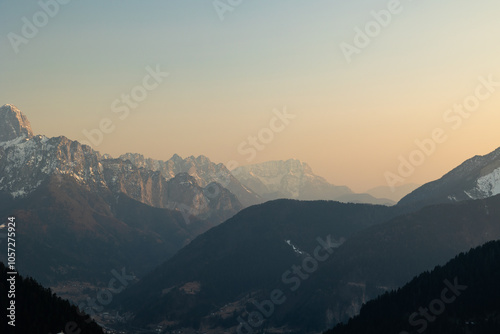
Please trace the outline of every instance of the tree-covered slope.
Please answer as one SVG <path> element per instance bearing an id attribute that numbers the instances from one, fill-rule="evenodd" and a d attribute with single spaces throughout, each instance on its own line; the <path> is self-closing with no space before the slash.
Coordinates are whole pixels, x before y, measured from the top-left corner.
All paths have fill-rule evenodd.
<path id="1" fill-rule="evenodd" d="M 424 272 L 400 289 L 385 294 L 363 306 L 359 315 L 351 320 L 346 324 L 339 325 L 324 334 L 372 334 L 393 333 L 462 334 L 496 334 L 500 332 L 500 290 L 498 286 L 500 279 L 500 241 L 491 241 L 466 253 L 462 253 L 442 267 L 438 266 L 430 272 Z"/>
<path id="2" fill-rule="evenodd" d="M 15 284 L 12 289 L 9 279 L 14 276 L 9 274 L 7 269 L 1 261 L 0 263 L 0 304 L 2 317 L 1 333 L 10 334 L 39 334 L 58 333 L 87 334 L 103 334 L 102 329 L 86 315 L 80 312 L 76 307 L 71 305 L 68 301 L 62 299 L 53 294 L 50 289 L 45 288 L 32 278 L 25 278 L 15 274 Z M 7 317 L 12 311 L 7 308 L 14 308 L 10 306 L 12 299 L 15 303 L 15 319 L 14 326 L 8 324 L 12 319 Z"/>

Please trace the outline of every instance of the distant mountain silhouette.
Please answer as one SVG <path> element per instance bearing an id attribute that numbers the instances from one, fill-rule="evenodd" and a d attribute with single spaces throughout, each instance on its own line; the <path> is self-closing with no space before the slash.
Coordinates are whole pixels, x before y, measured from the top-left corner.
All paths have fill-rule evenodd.
<path id="1" fill-rule="evenodd" d="M 419 187 L 421 185 L 413 184 L 405 184 L 400 186 L 396 186 L 392 188 L 388 186 L 380 186 L 367 190 L 366 193 L 378 198 L 386 198 L 396 202 L 400 201 L 403 197 L 407 195 Z"/>
<path id="2" fill-rule="evenodd" d="M 396 202 L 383 198 L 376 198 L 369 194 L 357 194 L 347 187 L 332 185 L 322 177 L 315 175 L 309 165 L 298 160 L 291 159 L 286 161 L 272 161 L 251 165 L 239 167 L 232 171 L 233 175 L 244 185 L 267 200 L 281 199 L 318 200 L 334 200 L 343 202 L 391 205 L 395 204 Z"/>

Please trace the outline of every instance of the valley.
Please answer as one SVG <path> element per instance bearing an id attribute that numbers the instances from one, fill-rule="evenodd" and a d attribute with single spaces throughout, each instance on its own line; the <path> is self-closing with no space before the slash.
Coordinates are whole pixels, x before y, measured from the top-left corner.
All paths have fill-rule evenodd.
<path id="1" fill-rule="evenodd" d="M 482 0 L 472 1 L 255 1 L 233 0 L 189 1 L 97 1 L 41 0 L 33 1 L 0 1 L 0 124 L 0 319 L 1 334 L 500 334 L 500 112 L 499 33 L 500 2 Z"/>
<path id="2" fill-rule="evenodd" d="M 277 161 L 229 170 L 203 156 L 183 159 L 176 155 L 167 161 L 148 159 L 139 154 L 127 154 L 115 159 L 64 137 L 50 138 L 34 135 L 28 120 L 17 108 L 7 105 L 0 109 L 0 118 L 17 131 L 5 136 L 0 146 L 2 214 L 14 214 L 20 225 L 18 239 L 23 246 L 18 253 L 20 271 L 32 276 L 90 316 L 107 331 L 113 333 L 222 333 L 256 333 L 264 330 L 269 333 L 317 333 L 356 316 L 368 301 L 402 286 L 413 277 L 445 262 L 459 253 L 500 238 L 500 195 L 496 196 L 499 155 L 495 152 L 468 160 L 438 180 L 417 188 L 394 205 L 374 204 L 371 195 L 356 194 L 346 187 L 332 185 L 312 172 L 308 165 L 297 160 Z M 367 203 L 350 203 L 364 199 Z"/>

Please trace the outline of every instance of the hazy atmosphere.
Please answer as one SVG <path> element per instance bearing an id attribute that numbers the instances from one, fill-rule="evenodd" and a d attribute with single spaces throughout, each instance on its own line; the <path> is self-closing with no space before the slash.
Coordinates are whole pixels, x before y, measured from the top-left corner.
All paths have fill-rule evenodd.
<path id="1" fill-rule="evenodd" d="M 445 138 L 405 182 L 424 183 L 438 177 L 471 156 L 489 152 L 500 144 L 500 134 L 495 127 L 499 120 L 500 94 L 490 94 L 469 117 L 454 112 L 444 119 L 446 112 L 475 92 L 480 76 L 500 81 L 498 66 L 500 47 L 496 40 L 500 27 L 497 17 L 500 7 L 498 1 L 401 1 L 389 17 L 378 15 L 384 26 L 368 24 L 376 19 L 372 12 L 386 11 L 393 1 L 292 1 L 241 1 L 240 5 L 217 8 L 211 1 L 67 1 L 45 25 L 41 17 L 37 34 L 27 28 L 23 36 L 24 17 L 31 19 L 41 9 L 37 2 L 3 1 L 0 5 L 0 27 L 3 36 L 0 43 L 0 100 L 17 106 L 30 117 L 35 132 L 49 136 L 63 135 L 75 140 L 88 141 L 83 132 L 98 128 L 103 119 L 111 120 L 101 141 L 96 134 L 93 148 L 115 156 L 134 150 L 152 158 L 168 160 L 175 152 L 183 157 L 204 154 L 213 161 L 225 163 L 233 160 L 242 165 L 270 160 L 295 158 L 309 163 L 315 172 L 335 184 L 347 185 L 358 191 L 386 183 L 384 172 L 397 173 L 400 155 L 406 158 L 417 148 L 415 141 L 431 138 L 434 128 L 442 128 Z M 282 132 L 263 133 L 264 144 L 258 137 L 259 132 L 269 126 L 275 108 L 295 116 Z M 128 105 L 124 99 L 148 74 L 147 68 L 161 70 L 160 83 L 151 81 L 145 97 L 138 89 Z M 357 34 L 369 29 L 368 42 Z M 253 147 L 248 136 L 257 136 L 258 142 Z M 257 154 L 240 152 L 256 147 Z"/>
<path id="2" fill-rule="evenodd" d="M 500 2 L 491 0 L 353 0 L 154 0 L 144 1 L 0 0 L 0 317 L 1 334 L 262 334 L 500 334 L 500 70 Z"/>

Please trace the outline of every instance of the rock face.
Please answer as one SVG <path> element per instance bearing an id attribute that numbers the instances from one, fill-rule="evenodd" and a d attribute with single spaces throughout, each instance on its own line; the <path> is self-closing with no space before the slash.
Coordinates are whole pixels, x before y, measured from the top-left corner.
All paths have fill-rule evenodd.
<path id="1" fill-rule="evenodd" d="M 195 179 L 198 185 L 205 187 L 214 182 L 218 183 L 231 192 L 237 197 L 244 207 L 262 203 L 264 199 L 244 185 L 239 182 L 223 164 L 215 164 L 206 157 L 201 155 L 196 158 L 192 156 L 182 159 L 179 155 L 175 154 L 170 160 L 164 161 L 147 158 L 140 154 L 128 153 L 119 157 L 120 160 L 129 161 L 136 167 L 160 172 L 165 179 L 169 180 L 181 173 L 186 173 Z"/>
<path id="2" fill-rule="evenodd" d="M 15 216 L 17 225 L 16 236 L 23 245 L 17 253 L 18 269 L 23 272 L 52 287 L 68 281 L 88 282 L 102 284 L 108 284 L 110 271 L 125 267 L 140 276 L 150 271 L 165 259 L 170 257 L 200 234 L 215 226 L 215 223 L 192 216 L 187 217 L 179 211 L 157 208 L 143 204 L 126 195 L 113 193 L 107 188 L 98 192 L 90 191 L 83 186 L 72 175 L 52 174 L 35 190 L 26 195 L 15 198 L 0 191 L 0 217 Z M 81 298 L 85 299 L 85 285 L 77 285 L 75 292 L 68 295 L 75 302 Z M 7 252 L 0 252 L 0 262 L 7 263 Z M 0 232 L 6 231 L 0 227 Z"/>
<path id="3" fill-rule="evenodd" d="M 451 203 L 465 200 L 478 199 L 483 199 L 500 194 L 500 147 L 494 151 L 484 156 L 476 156 L 466 161 L 439 179 L 428 183 L 420 187 L 401 199 L 398 205 L 402 205 L 420 207 L 427 205 L 439 203 Z"/>
<path id="4" fill-rule="evenodd" d="M 36 136 L 29 138 L 20 137 L 8 142 L 0 143 L 0 190 L 10 193 L 14 197 L 21 197 L 27 195 L 35 190 L 51 175 L 70 175 L 89 190 L 97 191 L 107 187 L 102 173 L 103 167 L 100 161 L 100 155 L 89 147 L 70 140 L 64 137 L 49 138 L 42 136 Z"/>
<path id="5" fill-rule="evenodd" d="M 188 216 L 192 215 L 207 219 L 215 218 L 219 222 L 233 215 L 243 208 L 238 199 L 225 188 L 219 185 L 210 185 L 218 191 L 206 189 L 210 183 L 204 182 L 200 186 L 194 177 L 189 177 L 188 181 L 184 177 L 176 178 L 175 174 L 164 177 L 160 170 L 141 165 L 137 166 L 129 160 L 104 158 L 90 147 L 64 137 L 49 138 L 39 135 L 34 137 L 27 119 L 15 106 L 7 105 L 0 109 L 1 128 L 7 131 L 1 133 L 2 137 L 0 144 L 0 191 L 6 192 L 15 198 L 26 196 L 35 190 L 52 175 L 69 176 L 86 189 L 99 194 L 109 190 L 115 195 L 124 194 L 135 200 L 154 207 L 180 210 Z M 188 182 L 190 186 L 184 183 L 179 187 L 179 182 Z"/>
<path id="6" fill-rule="evenodd" d="M 339 196 L 352 193 L 350 189 L 346 187 L 336 186 L 331 185 L 324 179 L 318 176 L 314 175 L 310 166 L 297 160 L 292 159 L 285 161 L 272 161 L 246 166 L 242 166 L 233 170 L 233 175 L 242 183 L 267 199 L 287 198 L 296 199 L 333 199 Z"/>
<path id="7" fill-rule="evenodd" d="M 90 147 L 64 137 L 49 138 L 39 135 L 33 135 L 27 118 L 14 106 L 3 106 L 0 114 L 2 134 L 0 145 L 0 217 L 16 216 L 19 227 L 15 234 L 23 244 L 18 253 L 19 269 L 43 282 L 52 286 L 69 281 L 81 281 L 108 284 L 110 271 L 125 267 L 140 276 L 150 271 L 165 259 L 171 256 L 199 235 L 235 214 L 243 207 L 235 196 L 226 189 L 215 183 L 200 186 L 192 176 L 180 173 L 167 180 L 157 171 L 137 167 L 130 162 L 119 159 L 104 158 Z M 77 299 L 85 294 L 84 288 L 77 286 Z M 7 262 L 6 253 L 0 251 L 0 261 Z"/>
<path id="8" fill-rule="evenodd" d="M 331 184 L 323 178 L 314 174 L 311 168 L 308 164 L 297 160 L 292 159 L 285 161 L 272 161 L 246 166 L 239 167 L 232 171 L 234 176 L 244 185 L 254 191 L 267 200 L 283 198 L 305 200 L 335 200 L 345 202 L 372 203 L 373 204 L 395 204 L 391 201 L 386 199 L 379 199 L 367 194 L 354 194 L 352 190 L 345 186 L 337 186 Z"/>
<path id="9" fill-rule="evenodd" d="M 28 138 L 33 137 L 33 133 L 29 122 L 26 116 L 21 113 L 15 106 L 8 104 L 0 107 L 0 142 L 10 141 L 19 137 L 23 137 Z"/>

